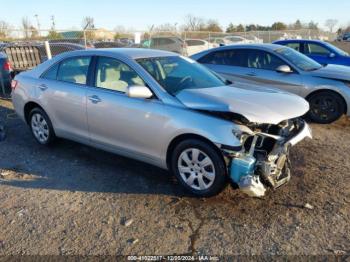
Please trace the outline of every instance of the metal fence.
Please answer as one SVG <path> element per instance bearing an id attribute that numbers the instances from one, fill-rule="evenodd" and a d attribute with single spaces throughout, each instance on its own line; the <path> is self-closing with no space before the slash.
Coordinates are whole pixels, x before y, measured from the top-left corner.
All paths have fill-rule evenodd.
<path id="1" fill-rule="evenodd" d="M 67 51 L 80 50 L 90 48 L 100 48 L 137 47 L 161 49 L 180 53 L 183 55 L 192 55 L 193 53 L 224 44 L 251 43 L 270 43 L 277 40 L 286 39 L 318 39 L 328 41 L 334 41 L 337 35 L 319 30 L 300 30 L 278 31 L 257 31 L 226 33 L 214 32 L 172 31 L 153 31 L 121 32 L 102 29 L 86 30 L 37 30 L 33 28 L 30 29 L 14 29 L 8 30 L 0 29 L 0 52 L 6 53 L 11 64 L 15 72 L 19 72 L 24 70 L 28 70 L 51 57 Z"/>
<path id="2" fill-rule="evenodd" d="M 336 38 L 336 34 L 319 30 L 311 30 L 307 29 L 299 30 L 271 31 L 257 31 L 237 32 L 229 33 L 213 32 L 173 31 L 146 31 L 120 32 L 103 29 L 85 30 L 51 30 L 19 29 L 12 29 L 10 30 L 4 30 L 0 31 L 0 42 L 25 43 L 39 44 L 47 40 L 53 43 L 60 43 L 64 42 L 82 45 L 88 48 L 100 43 L 115 43 L 121 45 L 130 44 L 140 41 L 144 41 L 151 38 L 160 37 L 178 37 L 183 40 L 192 39 L 197 39 L 206 40 L 210 42 L 220 41 L 224 38 L 235 37 L 240 37 L 242 41 L 251 42 L 255 42 L 270 43 L 277 40 L 284 39 L 318 39 L 328 41 L 332 41 Z"/>

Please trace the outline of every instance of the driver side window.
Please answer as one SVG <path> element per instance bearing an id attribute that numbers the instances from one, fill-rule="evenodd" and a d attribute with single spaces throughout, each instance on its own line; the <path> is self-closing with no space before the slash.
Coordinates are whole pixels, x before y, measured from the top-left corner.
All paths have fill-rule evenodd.
<path id="1" fill-rule="evenodd" d="M 307 43 L 305 47 L 305 54 L 314 55 L 328 56 L 330 53 L 330 51 L 324 47 L 320 45 L 311 43 Z"/>
<path id="2" fill-rule="evenodd" d="M 134 70 L 124 63 L 121 62 L 116 59 L 107 57 L 98 57 L 96 68 L 96 77 L 95 86 L 101 88 L 112 90 L 124 93 L 126 92 L 128 87 L 136 85 L 143 86 L 146 84 L 141 78 Z"/>

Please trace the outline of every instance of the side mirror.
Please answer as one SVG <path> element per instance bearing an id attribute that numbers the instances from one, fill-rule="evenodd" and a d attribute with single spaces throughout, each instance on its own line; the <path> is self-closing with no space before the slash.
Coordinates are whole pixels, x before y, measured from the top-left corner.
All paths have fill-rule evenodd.
<path id="1" fill-rule="evenodd" d="M 277 67 L 276 71 L 279 73 L 284 73 L 289 74 L 287 73 L 291 73 L 294 71 L 289 67 L 291 66 L 286 65 L 282 65 L 278 67 Z"/>
<path id="2" fill-rule="evenodd" d="M 149 88 L 145 86 L 129 86 L 127 90 L 127 95 L 132 98 L 139 98 L 148 99 L 152 97 L 153 95 L 153 94 Z"/>
<path id="3" fill-rule="evenodd" d="M 329 58 L 334 58 L 336 55 L 334 53 L 330 53 L 329 56 Z"/>

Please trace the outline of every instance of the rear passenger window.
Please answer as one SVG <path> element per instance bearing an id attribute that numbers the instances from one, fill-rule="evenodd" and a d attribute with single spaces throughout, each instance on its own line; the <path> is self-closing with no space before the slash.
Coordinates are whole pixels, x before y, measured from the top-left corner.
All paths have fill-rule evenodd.
<path id="1" fill-rule="evenodd" d="M 57 75 L 59 64 L 60 63 L 56 63 L 56 64 L 48 69 L 42 76 L 42 78 L 51 80 L 55 80 L 57 79 Z"/>
<path id="2" fill-rule="evenodd" d="M 300 48 L 300 43 L 289 43 L 285 45 L 299 52 L 301 51 Z"/>
<path id="3" fill-rule="evenodd" d="M 61 62 L 59 67 L 57 76 L 57 80 L 72 83 L 85 85 L 87 82 L 87 76 L 90 62 L 91 58 L 89 57 L 77 57 L 73 58 L 70 58 L 65 60 Z"/>
<path id="4" fill-rule="evenodd" d="M 200 59 L 199 60 L 200 63 L 218 65 L 236 66 L 241 67 L 247 67 L 247 57 L 246 50 L 226 50 L 224 51 L 219 51 L 211 53 L 207 55 Z"/>

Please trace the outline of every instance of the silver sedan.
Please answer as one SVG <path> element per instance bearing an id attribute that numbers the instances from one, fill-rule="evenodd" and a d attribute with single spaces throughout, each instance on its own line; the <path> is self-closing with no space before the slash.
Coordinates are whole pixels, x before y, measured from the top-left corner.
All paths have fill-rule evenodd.
<path id="1" fill-rule="evenodd" d="M 102 49 L 99 50 L 78 51 L 62 54 L 30 71 L 18 74 L 12 84 L 12 95 L 14 107 L 18 115 L 29 125 L 35 139 L 42 145 L 49 145 L 58 137 L 69 139 L 149 163 L 172 171 L 186 189 L 199 196 L 211 196 L 221 192 L 229 179 L 238 184 L 243 191 L 250 195 L 261 196 L 265 194 L 265 187 L 277 187 L 287 182 L 290 177 L 289 148 L 307 137 L 312 136 L 306 123 L 298 118 L 309 110 L 308 102 L 298 96 L 277 91 L 265 90 L 251 90 L 237 86 L 230 86 L 220 78 L 201 65 L 189 59 L 170 52 L 138 49 Z"/>
<path id="2" fill-rule="evenodd" d="M 323 66 L 304 55 L 290 48 L 284 46 L 272 44 L 251 44 L 247 45 L 232 45 L 208 50 L 192 56 L 193 59 L 206 66 L 230 81 L 244 83 L 254 86 L 258 89 L 262 87 L 272 87 L 296 94 L 306 99 L 310 104 L 310 111 L 308 115 L 313 121 L 324 124 L 333 122 L 343 115 L 350 115 L 350 67 L 335 65 L 329 65 Z"/>

